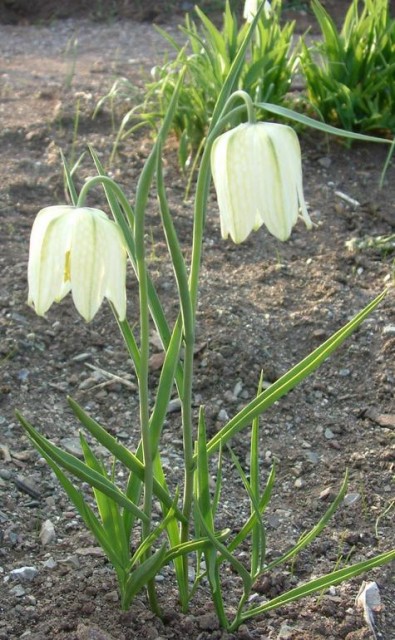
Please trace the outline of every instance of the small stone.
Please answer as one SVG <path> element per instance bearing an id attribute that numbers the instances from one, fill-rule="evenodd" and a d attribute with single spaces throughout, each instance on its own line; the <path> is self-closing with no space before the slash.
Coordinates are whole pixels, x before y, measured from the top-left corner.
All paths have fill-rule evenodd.
<path id="1" fill-rule="evenodd" d="M 159 574 L 155 576 L 155 582 L 160 583 L 164 582 L 165 578 L 163 575 Z"/>
<path id="2" fill-rule="evenodd" d="M 72 358 L 73 361 L 78 362 L 82 362 L 92 358 L 92 354 L 88 352 L 84 352 L 79 354 L 78 354 Z"/>
<path id="3" fill-rule="evenodd" d="M 42 525 L 39 536 L 41 544 L 45 546 L 53 542 L 56 537 L 55 528 L 51 520 L 47 519 Z"/>
<path id="4" fill-rule="evenodd" d="M 120 431 L 116 433 L 118 439 L 125 440 L 129 440 L 131 435 L 130 432 L 124 431 Z"/>
<path id="5" fill-rule="evenodd" d="M 168 413 L 172 413 L 177 412 L 181 410 L 181 402 L 179 398 L 176 398 L 169 401 L 167 409 Z"/>
<path id="6" fill-rule="evenodd" d="M 350 376 L 351 372 L 351 370 L 347 368 L 343 368 L 339 370 L 339 376 L 342 377 L 346 377 Z"/>
<path id="7" fill-rule="evenodd" d="M 27 603 L 31 606 L 36 606 L 37 602 L 36 598 L 33 595 L 29 594 L 26 597 L 26 599 Z"/>
<path id="8" fill-rule="evenodd" d="M 277 636 L 277 640 L 289 640 L 293 637 L 295 632 L 295 628 L 288 625 L 286 621 L 284 621 L 281 625 L 279 632 Z"/>
<path id="9" fill-rule="evenodd" d="M 79 458 L 83 459 L 83 454 L 79 438 L 77 437 L 65 437 L 60 442 L 61 447 L 67 452 Z"/>
<path id="10" fill-rule="evenodd" d="M 49 557 L 48 559 L 43 562 L 43 566 L 48 569 L 54 569 L 57 567 L 57 563 L 54 559 L 53 557 Z"/>
<path id="11" fill-rule="evenodd" d="M 383 328 L 382 333 L 383 336 L 395 336 L 395 324 L 389 324 L 391 325 L 387 325 Z"/>
<path id="12" fill-rule="evenodd" d="M 318 159 L 318 164 L 324 168 L 327 169 L 331 166 L 332 162 L 330 157 L 325 156 Z"/>
<path id="13" fill-rule="evenodd" d="M 235 385 L 233 391 L 233 395 L 237 398 L 241 393 L 243 389 L 243 386 L 240 380 Z"/>
<path id="14" fill-rule="evenodd" d="M 73 555 L 69 555 L 63 562 L 66 564 L 68 564 L 70 565 L 75 569 L 79 569 L 80 567 L 80 562 L 77 556 Z"/>
<path id="15" fill-rule="evenodd" d="M 33 566 L 25 566 L 15 569 L 11 570 L 10 575 L 12 579 L 21 581 L 22 582 L 29 582 L 33 580 L 38 574 L 38 570 Z"/>
<path id="16" fill-rule="evenodd" d="M 225 409 L 221 409 L 218 413 L 217 419 L 222 422 L 225 422 L 229 420 L 229 418 L 228 414 Z"/>
<path id="17" fill-rule="evenodd" d="M 305 456 L 308 462 L 315 465 L 316 464 L 318 464 L 319 460 L 319 454 L 313 451 L 306 451 Z"/>
<path id="18" fill-rule="evenodd" d="M 326 428 L 324 434 L 325 438 L 329 440 L 334 439 L 335 437 L 335 435 L 330 428 Z"/>
<path id="19" fill-rule="evenodd" d="M 16 585 L 10 589 L 10 592 L 17 597 L 22 597 L 24 596 L 26 592 L 22 585 Z"/>
<path id="20" fill-rule="evenodd" d="M 359 501 L 361 496 L 360 495 L 359 493 L 350 493 L 345 495 L 343 502 L 345 506 L 350 506 L 354 504 Z"/>
<path id="21" fill-rule="evenodd" d="M 215 614 L 213 613 L 208 613 L 202 615 L 198 617 L 198 624 L 200 629 L 208 631 L 212 631 L 218 629 L 219 627 L 219 623 L 217 618 Z"/>
<path id="22" fill-rule="evenodd" d="M 325 499 L 331 496 L 332 494 L 332 488 L 330 487 L 328 487 L 326 488 L 320 492 L 319 497 L 319 499 Z"/>
<path id="23" fill-rule="evenodd" d="M 188 579 L 190 583 L 193 583 L 195 581 L 196 573 L 194 567 L 190 566 L 188 566 Z"/>
<path id="24" fill-rule="evenodd" d="M 77 548 L 75 552 L 79 555 L 86 556 L 102 557 L 105 555 L 104 552 L 102 548 L 98 546 L 90 546 L 88 547 L 83 547 Z"/>
<path id="25" fill-rule="evenodd" d="M 85 379 L 78 385 L 79 390 L 86 390 L 91 388 L 97 384 L 97 379 L 93 377 L 89 377 Z"/>
<path id="26" fill-rule="evenodd" d="M 117 603 L 119 601 L 119 597 L 118 592 L 114 590 L 114 591 L 107 592 L 104 596 L 104 599 L 109 602 Z"/>
<path id="27" fill-rule="evenodd" d="M 297 478 L 294 483 L 295 488 L 302 488 L 304 486 L 304 482 L 302 478 Z"/>
<path id="28" fill-rule="evenodd" d="M 114 640 L 114 637 L 99 627 L 95 625 L 87 625 L 80 623 L 77 628 L 76 636 L 78 640 Z"/>
<path id="29" fill-rule="evenodd" d="M 30 371 L 26 369 L 20 369 L 17 373 L 17 379 L 21 381 L 22 382 L 26 382 L 28 379 L 30 375 Z"/>
<path id="30" fill-rule="evenodd" d="M 40 498 L 41 494 L 38 486 L 36 482 L 33 477 L 29 477 L 17 476 L 14 482 L 18 489 L 36 499 Z"/>
<path id="31" fill-rule="evenodd" d="M 224 401 L 228 404 L 231 404 L 235 402 L 236 399 L 234 395 L 231 390 L 227 390 L 223 393 L 223 397 Z"/>

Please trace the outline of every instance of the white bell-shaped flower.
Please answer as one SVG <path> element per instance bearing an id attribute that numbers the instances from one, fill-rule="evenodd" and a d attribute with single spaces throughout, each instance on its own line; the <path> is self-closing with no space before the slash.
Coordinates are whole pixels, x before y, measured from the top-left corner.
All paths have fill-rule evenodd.
<path id="1" fill-rule="evenodd" d="M 259 3 L 258 0 L 246 0 L 244 6 L 243 17 L 248 23 L 252 22 L 257 12 Z M 266 18 L 270 18 L 272 11 L 271 6 L 269 0 L 264 0 L 264 4 L 263 11 Z"/>
<path id="2" fill-rule="evenodd" d="M 120 320 L 124 320 L 126 313 L 126 292 L 125 288 L 126 270 L 126 252 L 120 228 L 99 209 L 62 205 L 44 208 L 38 214 L 34 222 L 31 233 L 28 272 L 28 282 L 29 286 L 28 303 L 33 306 L 38 315 L 44 315 L 54 301 L 58 302 L 71 290 L 75 307 L 86 321 L 91 321 L 105 297 L 113 303 Z"/>
<path id="3" fill-rule="evenodd" d="M 222 237 L 226 239 L 229 235 L 235 243 L 243 242 L 251 232 L 264 224 L 272 235 L 283 241 L 288 239 L 297 220 L 300 207 L 307 228 L 313 227 L 304 200 L 302 181 L 301 153 L 298 139 L 294 130 L 288 126 L 271 123 L 244 123 L 218 137 L 213 144 L 211 154 L 211 167 L 219 205 Z"/>

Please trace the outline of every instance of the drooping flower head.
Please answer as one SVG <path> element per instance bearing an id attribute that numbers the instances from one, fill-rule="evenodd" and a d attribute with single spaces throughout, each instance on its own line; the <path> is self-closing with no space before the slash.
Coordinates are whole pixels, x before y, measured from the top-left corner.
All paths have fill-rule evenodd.
<path id="1" fill-rule="evenodd" d="M 229 234 L 235 243 L 243 242 L 251 232 L 264 224 L 272 235 L 283 241 L 288 239 L 297 220 L 300 206 L 302 215 L 307 227 L 312 226 L 303 195 L 301 157 L 299 142 L 296 133 L 291 127 L 272 123 L 244 123 L 221 135 L 214 141 L 211 153 L 211 167 L 219 205 L 222 237 L 226 239 Z"/>
<path id="2" fill-rule="evenodd" d="M 126 276 L 126 251 L 121 233 L 116 223 L 108 219 L 105 213 L 98 209 L 63 205 L 44 208 L 38 213 L 31 231 L 28 271 L 28 282 L 29 286 L 28 303 L 33 306 L 38 315 L 44 315 L 54 301 L 59 302 L 71 291 L 75 306 L 86 321 L 91 321 L 105 297 L 112 302 L 121 321 L 125 318 L 126 306 L 125 280 Z"/>
<path id="3" fill-rule="evenodd" d="M 244 6 L 243 17 L 248 23 L 252 22 L 258 10 L 258 6 L 259 4 L 258 0 L 246 0 Z M 263 11 L 267 19 L 270 17 L 272 11 L 271 6 L 269 0 L 263 0 L 264 4 Z"/>

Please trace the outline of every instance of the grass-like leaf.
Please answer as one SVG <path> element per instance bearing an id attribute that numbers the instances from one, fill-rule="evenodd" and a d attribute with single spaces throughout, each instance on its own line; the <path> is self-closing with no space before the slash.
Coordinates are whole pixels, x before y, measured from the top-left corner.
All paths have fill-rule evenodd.
<path id="1" fill-rule="evenodd" d="M 368 560 L 362 561 L 351 566 L 338 570 L 316 579 L 314 579 L 258 606 L 252 607 L 243 613 L 241 617 L 237 622 L 237 626 L 242 622 L 256 616 L 307 596 L 324 590 L 341 583 L 379 566 L 389 563 L 395 559 L 395 549 L 378 555 Z"/>
<path id="2" fill-rule="evenodd" d="M 66 452 L 54 445 L 37 431 L 19 412 L 16 413 L 18 419 L 35 446 L 39 446 L 46 454 L 50 458 L 59 466 L 67 471 L 80 480 L 99 490 L 115 501 L 118 504 L 128 510 L 136 517 L 143 521 L 146 521 L 146 515 L 134 504 L 109 480 L 95 470 L 90 468 L 76 457 Z"/>
<path id="3" fill-rule="evenodd" d="M 385 290 L 370 303 L 349 322 L 299 363 L 281 377 L 252 401 L 224 426 L 207 444 L 208 455 L 210 455 L 227 442 L 240 430 L 252 422 L 254 418 L 262 413 L 282 396 L 286 394 L 322 364 L 344 341 L 348 336 L 352 334 L 369 314 L 373 311 L 386 295 Z"/>
<path id="4" fill-rule="evenodd" d="M 350 131 L 377 132 L 388 136 L 395 132 L 395 20 L 390 18 L 388 0 L 352 0 L 340 32 L 329 14 L 317 0 L 313 0 L 312 7 L 319 24 L 322 38 L 311 46 L 303 45 L 301 58 L 302 68 L 306 81 L 308 98 L 313 108 L 325 122 L 331 123 Z"/>
<path id="5" fill-rule="evenodd" d="M 112 436 L 96 421 L 85 412 L 80 405 L 70 398 L 68 400 L 73 411 L 83 425 L 92 435 L 95 439 L 114 455 L 116 459 L 123 463 L 125 467 L 138 477 L 142 483 L 144 480 L 144 464 L 132 452 L 120 443 Z M 153 489 L 156 496 L 170 509 L 173 505 L 173 499 L 164 489 L 162 485 L 155 479 Z M 182 514 L 179 510 L 175 509 L 175 514 L 180 520 L 184 519 Z"/>

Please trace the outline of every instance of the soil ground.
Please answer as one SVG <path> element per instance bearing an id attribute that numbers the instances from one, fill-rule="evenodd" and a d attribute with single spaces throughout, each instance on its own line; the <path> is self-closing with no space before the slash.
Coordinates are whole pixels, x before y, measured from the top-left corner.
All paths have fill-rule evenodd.
<path id="1" fill-rule="evenodd" d="M 188 615 L 180 615 L 171 569 L 159 576 L 158 593 L 165 613 L 162 621 L 150 613 L 143 593 L 137 597 L 128 613 L 120 612 L 115 577 L 49 470 L 22 432 L 14 414 L 16 408 L 56 443 L 73 452 L 79 429 L 65 401 L 70 394 L 132 449 L 138 442 L 138 411 L 133 376 L 108 308 L 104 305 L 92 323 L 84 324 L 67 298 L 40 319 L 27 305 L 26 270 L 30 229 L 38 209 L 66 200 L 58 149 L 74 160 L 91 143 L 107 166 L 115 133 L 110 110 L 105 107 L 94 120 L 92 110 L 117 77 L 128 77 L 139 89 L 153 64 L 160 63 L 166 46 L 151 24 L 116 18 L 99 23 L 88 16 L 40 22 L 16 11 L 17 2 L 5 2 L 1 7 L 18 18 L 0 26 L 1 57 L 0 134 L 0 337 L 0 640 L 55 638 L 60 640 L 211 639 L 365 640 L 374 637 L 355 601 L 363 579 L 378 582 L 382 603 L 374 615 L 378 639 L 395 639 L 395 583 L 393 567 L 382 567 L 341 586 L 284 607 L 242 626 L 234 635 L 219 630 L 205 585 L 197 592 Z M 221 241 L 215 197 L 213 193 L 206 228 L 198 321 L 199 351 L 196 355 L 195 409 L 205 404 L 209 432 L 213 435 L 222 423 L 254 396 L 261 369 L 267 383 L 272 382 L 347 321 L 393 280 L 394 253 L 379 249 L 373 238 L 394 233 L 395 205 L 395 168 L 391 164 L 382 189 L 378 185 L 386 153 L 385 145 L 361 144 L 349 148 L 312 132 L 301 135 L 306 199 L 316 227 L 310 233 L 299 223 L 287 244 L 278 243 L 261 229 L 240 246 Z M 393 511 L 395 450 L 394 363 L 395 339 L 394 295 L 392 289 L 378 309 L 323 367 L 262 417 L 261 445 L 263 483 L 274 460 L 277 466 L 276 488 L 265 518 L 269 561 L 287 548 L 321 517 L 342 481 L 346 468 L 350 475 L 348 496 L 323 534 L 290 565 L 279 569 L 256 585 L 256 598 L 269 598 L 349 561 L 358 561 L 394 547 Z M 148 213 L 150 271 L 169 316 L 175 318 L 174 288 L 153 196 Z M 184 201 L 185 182 L 178 169 L 172 146 L 166 152 L 166 178 L 171 206 L 186 256 L 191 240 L 191 201 Z M 123 143 L 110 170 L 133 200 L 134 187 L 152 139 L 142 132 Z M 225 502 L 219 525 L 237 532 L 244 514 L 242 488 L 226 456 Z M 182 463 L 179 413 L 169 413 L 162 451 L 171 480 L 177 480 Z M 231 443 L 242 464 L 248 469 L 248 432 L 238 434 Z M 234 607 L 238 584 L 230 569 L 223 576 L 229 609 Z M 153 392 L 158 379 L 159 345 L 153 333 L 151 383 Z M 37 571 L 31 582 L 12 579 L 13 569 L 32 565 Z M 136 286 L 131 273 L 127 283 L 131 300 L 129 315 L 134 322 Z M 39 531 L 49 519 L 56 535 L 45 545 Z M 85 157 L 77 183 L 94 171 Z M 176 17 L 165 28 L 176 34 Z M 332 1 L 332 8 L 341 12 L 345 4 Z M 119 375 L 121 380 L 106 377 L 101 370 Z M 97 204 L 106 207 L 98 191 Z"/>

